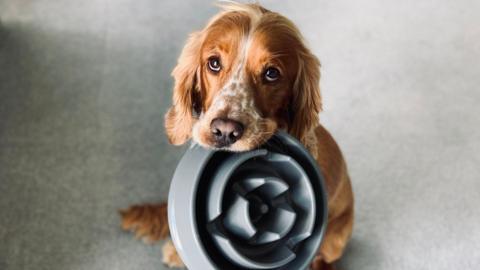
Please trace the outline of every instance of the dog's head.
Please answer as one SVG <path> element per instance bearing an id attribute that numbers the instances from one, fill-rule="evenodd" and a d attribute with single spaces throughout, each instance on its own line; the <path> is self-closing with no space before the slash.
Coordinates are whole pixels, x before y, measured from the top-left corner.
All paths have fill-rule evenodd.
<path id="1" fill-rule="evenodd" d="M 222 5 L 223 11 L 210 20 L 204 29 L 191 35 L 184 48 L 172 73 L 175 80 L 173 104 L 165 116 L 165 124 L 168 138 L 172 144 L 182 144 L 191 138 L 205 147 L 226 149 L 232 151 L 244 151 L 257 147 L 270 138 L 277 129 L 284 129 L 303 142 L 306 132 L 318 123 L 318 115 L 321 109 L 321 101 L 319 87 L 319 61 L 304 44 L 301 34 L 292 22 L 279 14 L 267 10 L 256 4 L 240 4 L 230 2 Z"/>

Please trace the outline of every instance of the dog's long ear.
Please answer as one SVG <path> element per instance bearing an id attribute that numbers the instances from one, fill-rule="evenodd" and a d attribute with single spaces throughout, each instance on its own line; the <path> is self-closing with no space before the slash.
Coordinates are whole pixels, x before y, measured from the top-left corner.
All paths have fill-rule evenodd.
<path id="1" fill-rule="evenodd" d="M 319 114 L 322 108 L 319 82 L 320 78 L 320 62 L 308 49 L 304 48 L 299 51 L 298 60 L 298 71 L 294 86 L 292 100 L 290 105 L 291 117 L 289 125 L 289 133 L 291 134 L 304 143 L 306 134 L 309 131 L 319 122 Z"/>
<path id="2" fill-rule="evenodd" d="M 186 142 L 191 136 L 192 128 L 195 121 L 193 114 L 196 113 L 194 107 L 198 107 L 200 101 L 194 99 L 199 96 L 199 79 L 197 75 L 200 65 L 200 52 L 202 36 L 201 32 L 196 32 L 191 34 L 178 60 L 177 66 L 173 70 L 172 75 L 175 81 L 173 95 L 173 104 L 167 112 L 165 116 L 165 127 L 168 139 L 173 145 L 180 145 Z"/>

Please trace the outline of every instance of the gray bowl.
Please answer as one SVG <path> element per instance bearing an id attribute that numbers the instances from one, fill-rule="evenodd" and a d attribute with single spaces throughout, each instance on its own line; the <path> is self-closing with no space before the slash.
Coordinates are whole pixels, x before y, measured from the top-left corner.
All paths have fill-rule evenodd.
<path id="1" fill-rule="evenodd" d="M 322 240 L 327 220 L 327 197 L 323 177 L 316 162 L 302 144 L 285 132 L 278 132 L 267 143 L 255 150 L 239 153 L 208 150 L 195 144 L 190 147 L 179 163 L 173 177 L 170 188 L 168 202 L 168 216 L 172 240 L 180 256 L 187 267 L 192 270 L 221 269 L 306 269 L 316 254 Z"/>

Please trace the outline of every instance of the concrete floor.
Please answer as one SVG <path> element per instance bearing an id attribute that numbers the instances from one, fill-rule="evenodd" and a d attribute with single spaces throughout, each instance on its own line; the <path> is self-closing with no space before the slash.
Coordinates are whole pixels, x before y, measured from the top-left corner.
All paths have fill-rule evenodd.
<path id="1" fill-rule="evenodd" d="M 80 269 L 162 269 L 160 245 L 146 246 L 120 230 L 117 209 L 141 202 L 157 202 L 165 199 L 171 175 L 184 149 L 168 145 L 163 130 L 163 115 L 170 101 L 172 81 L 169 75 L 188 32 L 201 27 L 216 10 L 209 1 L 103 0 L 78 1 L 58 0 L 0 0 L 0 269 L 9 270 L 31 269 L 41 270 Z M 344 270 L 407 269 L 477 269 L 480 264 L 480 109 L 478 105 L 480 98 L 480 2 L 475 0 L 337 1 L 285 1 L 261 0 L 265 6 L 288 16 L 300 26 L 312 48 L 322 61 L 322 87 L 325 109 L 320 118 L 337 139 L 347 158 L 356 195 L 356 224 L 353 239 L 339 267 Z"/>

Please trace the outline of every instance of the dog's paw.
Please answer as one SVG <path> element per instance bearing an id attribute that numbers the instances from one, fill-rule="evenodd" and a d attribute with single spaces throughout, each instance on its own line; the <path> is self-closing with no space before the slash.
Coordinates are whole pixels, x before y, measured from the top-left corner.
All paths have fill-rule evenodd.
<path id="1" fill-rule="evenodd" d="M 164 245 L 162 248 L 163 258 L 163 263 L 164 263 L 169 267 L 181 268 L 185 268 L 184 264 L 180 258 L 171 240 L 168 240 Z"/>
<path id="2" fill-rule="evenodd" d="M 310 266 L 310 269 L 313 270 L 334 270 L 336 269 L 333 264 L 329 264 L 324 261 L 320 256 L 315 257 L 315 258 Z"/>
<path id="3" fill-rule="evenodd" d="M 122 219 L 122 229 L 134 232 L 137 238 L 142 240 L 147 243 L 152 243 L 161 239 L 167 238 L 169 234 L 167 210 L 167 203 L 152 205 L 148 204 L 142 205 L 136 205 L 124 210 L 120 210 L 120 214 Z"/>

